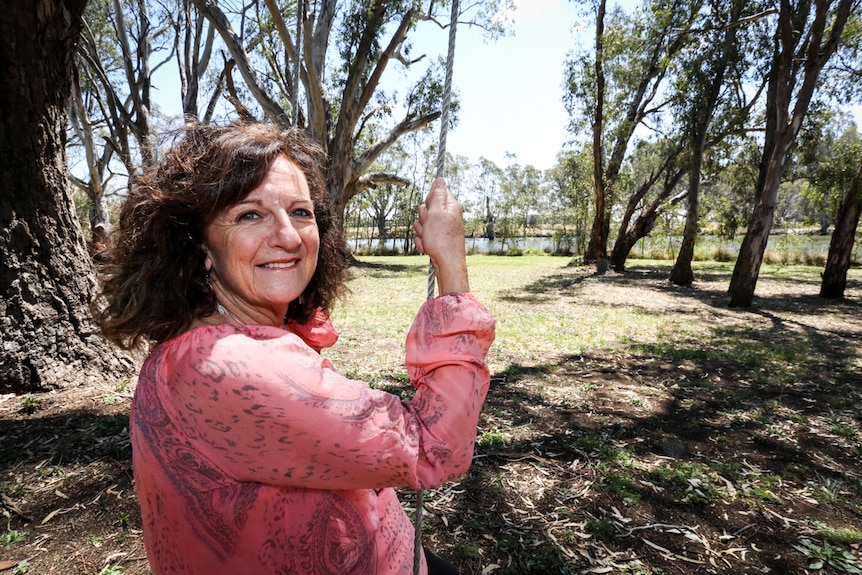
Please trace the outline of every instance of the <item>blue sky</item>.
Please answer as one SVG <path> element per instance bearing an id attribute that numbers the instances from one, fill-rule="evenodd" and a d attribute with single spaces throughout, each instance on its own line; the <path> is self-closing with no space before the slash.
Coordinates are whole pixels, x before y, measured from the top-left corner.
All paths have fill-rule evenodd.
<path id="1" fill-rule="evenodd" d="M 506 153 L 514 154 L 521 165 L 530 164 L 541 169 L 551 168 L 566 139 L 567 114 L 562 102 L 563 65 L 567 52 L 573 48 L 579 33 L 577 26 L 577 8 L 571 0 L 517 0 L 512 35 L 492 41 L 486 41 L 481 30 L 460 26 L 457 31 L 453 84 L 460 97 L 459 125 L 447 137 L 447 151 L 476 161 L 483 156 L 502 166 L 508 164 Z M 445 54 L 448 31 L 426 34 L 437 42 L 440 53 Z M 417 38 L 413 53 L 422 53 L 424 34 Z M 429 56 L 434 47 L 428 45 Z"/>

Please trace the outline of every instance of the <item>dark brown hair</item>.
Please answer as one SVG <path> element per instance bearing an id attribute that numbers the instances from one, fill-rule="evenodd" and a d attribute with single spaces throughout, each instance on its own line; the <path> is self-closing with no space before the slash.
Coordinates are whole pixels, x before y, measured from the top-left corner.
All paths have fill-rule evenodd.
<path id="1" fill-rule="evenodd" d="M 289 305 L 286 319 L 305 323 L 319 307 L 327 311 L 337 297 L 344 293 L 348 258 L 342 233 L 335 224 L 323 174 L 327 159 L 322 149 L 298 129 L 283 130 L 263 123 L 239 122 L 222 126 L 191 124 L 182 129 L 178 142 L 172 147 L 158 166 L 133 179 L 128 196 L 122 206 L 104 272 L 101 307 L 93 313 L 107 338 L 125 348 L 138 347 L 146 340 L 158 343 L 179 335 L 188 329 L 194 319 L 212 314 L 216 309 L 216 297 L 207 282 L 205 267 L 204 230 L 220 212 L 242 200 L 260 183 L 276 158 L 282 154 L 300 169 L 307 180 L 320 236 L 320 246 L 316 271 L 301 297 Z"/>

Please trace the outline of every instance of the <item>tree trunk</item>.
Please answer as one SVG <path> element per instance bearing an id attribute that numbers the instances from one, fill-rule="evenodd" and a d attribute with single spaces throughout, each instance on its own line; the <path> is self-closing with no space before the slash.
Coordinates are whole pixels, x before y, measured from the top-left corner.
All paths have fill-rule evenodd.
<path id="1" fill-rule="evenodd" d="M 783 2 L 778 21 L 776 56 L 771 71 L 770 89 L 775 99 L 768 97 L 767 111 L 774 110 L 765 137 L 765 161 L 756 206 L 734 268 L 729 289 L 731 307 L 751 307 L 759 272 L 772 224 L 777 196 L 790 148 L 794 142 L 809 108 L 821 71 L 836 50 L 845 24 L 850 16 L 853 0 L 838 0 L 838 2 L 814 2 L 815 13 L 813 19 L 808 12 L 810 4 L 799 5 L 805 13 L 794 14 L 788 2 Z M 793 23 L 808 19 L 808 30 L 799 30 Z M 804 54 L 804 61 L 799 62 L 799 54 Z M 801 46 L 796 45 L 801 41 L 806 43 Z"/>
<path id="2" fill-rule="evenodd" d="M 0 27 L 0 147 L 0 259 L 0 333 L 3 345 L 0 354 L 0 392 L 25 392 L 128 375 L 132 363 L 105 342 L 91 318 L 88 306 L 96 290 L 95 275 L 74 210 L 67 178 L 65 155 L 66 102 L 70 93 L 70 76 L 73 48 L 80 29 L 85 0 L 3 0 Z"/>
<path id="3" fill-rule="evenodd" d="M 603 37 L 606 0 L 600 0 L 597 10 L 596 25 L 596 51 L 595 60 L 596 104 L 592 129 L 593 135 L 593 174 L 596 203 L 589 244 L 585 257 L 586 262 L 596 262 L 596 270 L 599 275 L 603 275 L 608 270 L 607 251 L 607 243 L 609 232 L 609 224 L 605 224 L 608 208 L 606 204 L 607 193 L 602 144 L 604 107 L 605 81 L 603 67 Z"/>
<path id="4" fill-rule="evenodd" d="M 820 297 L 826 298 L 839 299 L 843 298 L 846 285 L 847 274 L 850 264 L 857 226 L 862 212 L 862 192 L 858 188 L 849 190 L 842 202 L 832 236 L 825 269 L 821 280 Z"/>
<path id="5" fill-rule="evenodd" d="M 614 246 L 612 256 L 615 271 L 622 273 L 624 272 L 627 259 L 631 251 L 639 240 L 649 234 L 653 228 L 658 215 L 657 209 L 648 211 L 640 215 L 634 224 L 626 233 L 624 236 L 618 238 Z"/>
<path id="6" fill-rule="evenodd" d="M 691 162 L 689 176 L 687 216 L 681 244 L 674 267 L 668 280 L 675 285 L 686 286 L 692 285 L 694 278 L 692 267 L 695 246 L 698 234 L 699 216 L 698 218 L 699 200 L 700 175 L 703 159 L 705 135 L 705 130 L 696 139 L 695 147 L 699 147 L 695 152 Z"/>

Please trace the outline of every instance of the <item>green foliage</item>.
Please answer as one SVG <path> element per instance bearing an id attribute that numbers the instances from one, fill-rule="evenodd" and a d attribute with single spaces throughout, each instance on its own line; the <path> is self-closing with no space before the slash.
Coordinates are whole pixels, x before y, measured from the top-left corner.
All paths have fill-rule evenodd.
<path id="1" fill-rule="evenodd" d="M 822 542 L 803 536 L 798 543 L 792 547 L 812 560 L 807 569 L 816 570 L 831 568 L 851 574 L 862 574 L 862 566 L 854 554 L 849 551 L 838 546 L 831 545 L 827 540 Z"/>
<path id="2" fill-rule="evenodd" d="M 826 542 L 838 545 L 848 545 L 862 542 L 862 531 L 855 528 L 844 528 L 832 529 L 822 525 L 817 531 L 817 536 L 821 538 Z"/>
<path id="3" fill-rule="evenodd" d="M 488 431 L 482 431 L 476 443 L 481 447 L 490 450 L 498 450 L 504 448 L 511 443 L 511 436 L 508 434 L 497 429 L 495 429 Z"/>
<path id="4" fill-rule="evenodd" d="M 15 530 L 8 530 L 0 534 L 0 544 L 7 552 L 11 549 L 13 545 L 24 542 L 28 538 L 28 533 Z"/>
<path id="5" fill-rule="evenodd" d="M 38 410 L 42 403 L 42 399 L 31 394 L 27 394 L 19 401 L 19 412 L 29 415 L 33 414 L 34 412 Z"/>
<path id="6" fill-rule="evenodd" d="M 683 502 L 703 504 L 721 497 L 720 493 L 714 484 L 708 468 L 699 463 L 676 462 L 669 464 L 665 464 L 652 471 L 651 475 L 657 480 L 683 490 L 682 497 Z"/>
<path id="7" fill-rule="evenodd" d="M 613 473 L 609 473 L 605 479 L 605 488 L 608 492 L 613 493 L 620 497 L 625 505 L 635 505 L 640 502 L 641 496 L 632 480 L 630 476 L 624 476 Z"/>
<path id="8" fill-rule="evenodd" d="M 600 519 L 592 518 L 587 521 L 586 527 L 586 531 L 594 536 L 598 541 L 611 541 L 615 539 L 619 532 L 618 528 L 613 520 L 607 517 L 605 517 Z"/>

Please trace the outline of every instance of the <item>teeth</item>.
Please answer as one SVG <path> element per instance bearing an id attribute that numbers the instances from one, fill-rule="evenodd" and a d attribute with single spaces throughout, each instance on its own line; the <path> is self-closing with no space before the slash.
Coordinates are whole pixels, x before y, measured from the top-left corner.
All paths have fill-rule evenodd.
<path id="1" fill-rule="evenodd" d="M 280 269 L 289 268 L 294 266 L 296 261 L 288 263 L 271 263 L 260 266 L 264 268 L 269 268 Z"/>

